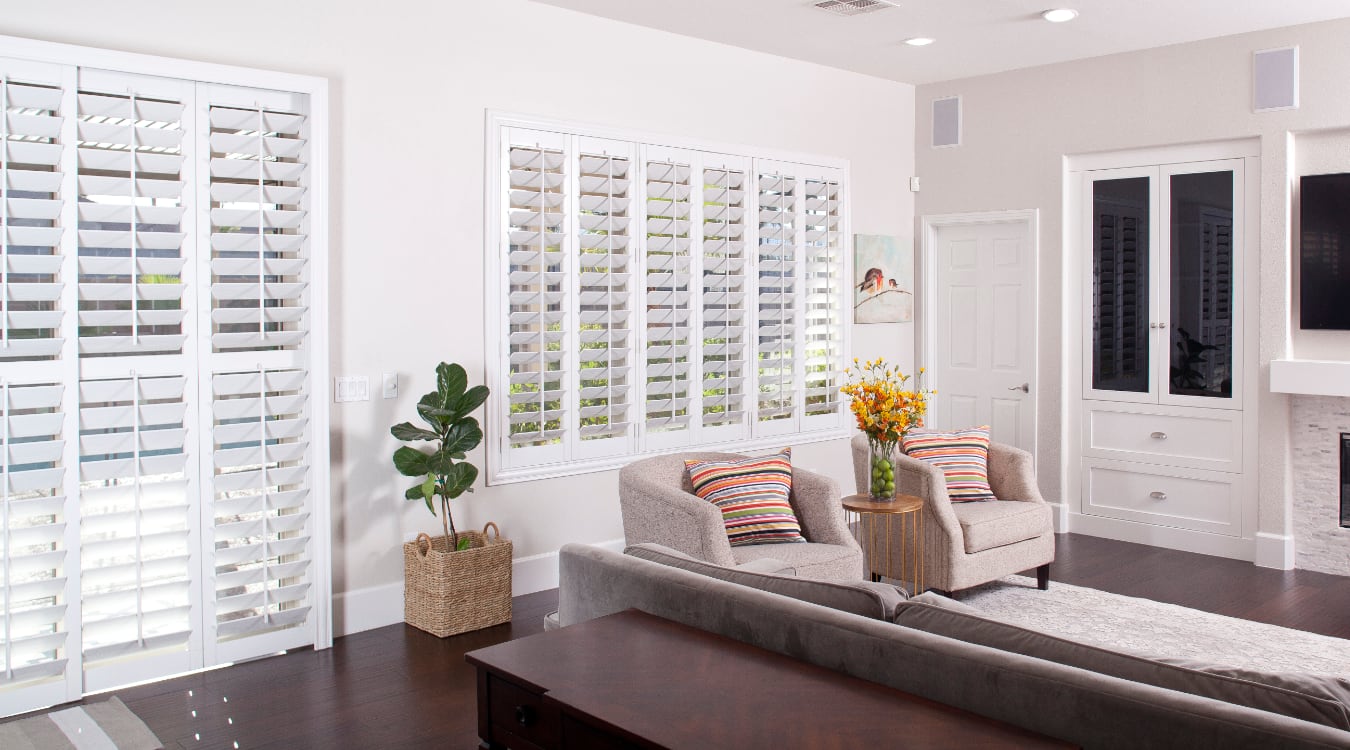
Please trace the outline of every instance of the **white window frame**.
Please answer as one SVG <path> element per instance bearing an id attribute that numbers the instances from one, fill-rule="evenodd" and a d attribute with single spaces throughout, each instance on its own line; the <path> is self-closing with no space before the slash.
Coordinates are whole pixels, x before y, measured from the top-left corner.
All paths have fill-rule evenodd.
<path id="1" fill-rule="evenodd" d="M 635 163 L 676 151 L 694 155 L 693 171 L 701 180 L 702 158 L 725 159 L 746 165 L 746 229 L 747 279 L 757 280 L 757 192 L 754 187 L 758 171 L 788 166 L 801 172 L 802 180 L 816 176 L 811 169 L 836 174 L 844 199 L 840 208 L 840 375 L 851 354 L 852 298 L 847 289 L 853 277 L 850 163 L 845 159 L 658 134 L 489 110 L 486 117 L 484 229 L 485 343 L 486 381 L 491 389 L 484 426 L 487 437 L 487 484 L 494 485 L 567 476 L 617 468 L 645 456 L 695 450 L 745 452 L 845 438 L 853 432 L 845 398 L 841 398 L 835 414 L 805 416 L 803 342 L 800 329 L 794 348 L 798 390 L 793 418 L 761 423 L 754 415 L 758 388 L 754 377 L 756 301 L 751 294 L 746 346 L 751 353 L 745 393 L 748 433 L 728 438 L 726 426 L 691 425 L 692 440 L 678 444 L 646 430 L 645 403 L 642 392 L 631 399 L 629 435 L 622 449 L 602 455 L 567 455 L 562 446 L 550 446 L 548 461 L 512 466 L 509 455 L 509 388 L 503 386 L 509 374 L 508 300 L 504 292 L 504 275 L 508 269 L 503 229 L 507 204 L 504 197 L 505 132 L 515 127 L 582 139 L 607 139 L 634 144 Z M 632 346 L 639 351 L 631 363 L 640 364 L 643 339 L 638 329 L 645 326 L 645 290 L 640 273 L 633 273 L 634 318 Z M 799 236 L 797 320 L 805 321 L 805 248 Z M 634 228 L 632 255 L 639 271 L 646 273 L 637 240 L 643 229 Z M 632 212 L 634 224 L 646 213 L 640 208 Z M 699 261 L 694 261 L 692 276 L 698 284 Z M 690 255 L 698 257 L 701 251 L 696 245 Z"/>

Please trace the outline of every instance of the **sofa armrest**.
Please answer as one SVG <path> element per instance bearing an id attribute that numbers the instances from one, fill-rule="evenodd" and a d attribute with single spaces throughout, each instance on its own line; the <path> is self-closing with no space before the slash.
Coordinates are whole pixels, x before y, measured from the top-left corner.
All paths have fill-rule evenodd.
<path id="1" fill-rule="evenodd" d="M 732 566 L 737 564 L 733 556 L 720 509 L 711 503 L 680 489 L 644 479 L 639 473 L 621 470 L 619 494 L 626 544 L 631 545 L 652 542 L 664 545 L 699 559 L 719 565 Z"/>
<path id="2" fill-rule="evenodd" d="M 1006 444 L 991 442 L 988 465 L 990 486 L 998 500 L 1040 503 L 1045 502 L 1039 490 L 1035 474 L 1034 461 L 1030 453 Z"/>
<path id="3" fill-rule="evenodd" d="M 840 491 L 836 482 L 826 476 L 800 468 L 794 467 L 792 473 L 792 491 L 791 503 L 797 514 L 809 542 L 846 546 L 853 549 L 861 549 L 845 523 Z"/>

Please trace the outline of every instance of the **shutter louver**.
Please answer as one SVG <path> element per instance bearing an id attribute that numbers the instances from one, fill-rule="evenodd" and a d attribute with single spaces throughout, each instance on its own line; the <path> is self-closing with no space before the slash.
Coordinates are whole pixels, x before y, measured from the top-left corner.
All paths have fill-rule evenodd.
<path id="1" fill-rule="evenodd" d="M 565 303 L 567 299 L 564 248 L 566 161 L 562 148 L 514 144 L 509 147 L 509 168 L 506 183 L 507 203 L 509 368 L 509 442 L 516 446 L 540 446 L 558 443 L 563 433 L 565 368 Z"/>
<path id="2" fill-rule="evenodd" d="M 310 623 L 311 598 L 310 445 L 308 374 L 300 369 L 261 370 L 218 373 L 212 377 L 212 514 L 210 533 L 214 535 L 214 619 L 218 653 L 233 659 L 257 651 L 259 647 L 243 643 L 232 649 L 229 641 L 282 631 L 272 648 L 311 642 L 312 635 L 297 631 Z"/>
<path id="3" fill-rule="evenodd" d="M 184 103 L 157 95 L 109 94 L 81 90 L 78 98 L 79 352 L 86 357 L 181 352 L 184 340 L 184 248 L 185 227 L 183 131 Z"/>
<path id="4" fill-rule="evenodd" d="M 581 150 L 578 160 L 578 190 L 576 208 L 578 343 L 578 433 L 581 441 L 628 436 L 631 402 L 630 386 L 632 349 L 630 344 L 631 288 L 630 166 L 631 158 Z"/>
<path id="5" fill-rule="evenodd" d="M 306 119 L 303 115 L 260 108 L 249 109 L 216 105 L 209 108 L 211 260 L 212 346 L 215 352 L 295 349 L 306 336 L 305 316 L 308 302 L 307 231 L 307 152 L 305 134 Z"/>
<path id="6" fill-rule="evenodd" d="M 705 168 L 703 173 L 702 356 L 703 425 L 707 426 L 738 425 L 745 420 L 748 340 L 746 225 L 746 175 L 743 170 L 724 168 Z"/>
<path id="7" fill-rule="evenodd" d="M 691 399 L 690 384 L 693 337 L 691 325 L 691 165 L 676 161 L 664 160 L 646 162 L 646 222 L 645 263 L 646 325 L 645 358 L 646 426 L 648 431 L 682 429 L 688 425 Z"/>
<path id="8" fill-rule="evenodd" d="M 830 179 L 805 179 L 801 218 L 804 226 L 804 251 L 806 259 L 804 355 L 805 361 L 805 412 L 806 417 L 838 414 L 841 401 L 839 377 L 845 367 L 843 348 L 843 246 L 840 211 L 841 201 L 839 181 Z"/>
<path id="9" fill-rule="evenodd" d="M 796 202 L 800 189 L 796 177 L 780 174 L 760 173 L 757 180 L 758 198 L 758 241 L 757 255 L 758 287 L 757 374 L 758 394 L 757 419 L 761 422 L 793 419 L 796 398 L 795 361 L 796 310 L 798 305 Z"/>
<path id="10" fill-rule="evenodd" d="M 62 678 L 71 659 L 67 593 L 68 570 L 77 565 L 67 546 L 67 526 L 79 523 L 65 497 L 66 473 L 63 457 L 67 436 L 62 404 L 64 386 L 52 383 L 28 384 L 0 383 L 0 561 L 0 592 L 4 607 L 0 617 L 0 640 L 3 644 L 3 661 L 0 665 L 0 706 L 9 714 L 38 707 L 42 700 L 63 700 L 65 684 L 55 684 L 55 694 L 25 695 L 18 687 L 36 680 Z"/>
<path id="11" fill-rule="evenodd" d="M 188 378 L 181 376 L 134 377 L 118 379 L 81 381 L 80 385 L 80 473 L 82 636 L 87 689 L 95 690 L 193 668 L 187 644 L 195 626 L 194 604 L 197 575 L 195 485 L 192 478 L 187 443 L 189 421 Z"/>
<path id="12" fill-rule="evenodd" d="M 60 354 L 64 341 L 61 330 L 63 310 L 62 245 L 64 229 L 60 218 L 65 204 L 71 197 L 63 194 L 62 161 L 67 144 L 62 142 L 65 93 L 55 81 L 49 84 L 24 82 L 5 76 L 5 61 L 0 60 L 0 172 L 4 193 L 0 208 L 0 323 L 0 361 L 18 359 L 54 359 Z"/>

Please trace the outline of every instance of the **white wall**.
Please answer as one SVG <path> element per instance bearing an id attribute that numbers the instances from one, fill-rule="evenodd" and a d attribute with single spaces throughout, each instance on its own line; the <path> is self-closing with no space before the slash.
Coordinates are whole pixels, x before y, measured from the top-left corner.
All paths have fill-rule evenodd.
<path id="1" fill-rule="evenodd" d="M 1350 21 L 1343 20 L 1223 38 L 1177 46 L 922 86 L 917 90 L 916 160 L 923 187 L 915 207 L 919 215 L 988 210 L 1038 208 L 1041 212 L 1040 479 L 1049 499 L 1062 498 L 1061 426 L 1064 361 L 1061 353 L 1063 316 L 1077 313 L 1061 307 L 1064 155 L 1252 137 L 1261 139 L 1260 241 L 1259 531 L 1275 535 L 1290 534 L 1288 397 L 1269 393 L 1269 361 L 1289 354 L 1290 254 L 1289 186 L 1293 176 L 1293 132 L 1343 129 L 1350 125 L 1350 100 L 1345 91 L 1345 71 L 1350 69 Z M 1299 44 L 1302 76 L 1300 109 L 1258 114 L 1252 113 L 1252 51 Z M 964 143 L 957 148 L 931 149 L 931 100 L 954 95 L 963 97 Z M 1350 361 L 1350 338 L 1317 347 L 1320 354 Z M 1338 171 L 1350 171 L 1350 160 L 1340 160 Z"/>
<path id="2" fill-rule="evenodd" d="M 904 235 L 913 221 L 913 202 L 904 180 L 913 172 L 913 87 L 614 22 L 521 0 L 392 0 L 377 5 L 351 0 L 238 1 L 225 6 L 189 2 L 45 0 L 4 16 L 2 34 L 328 77 L 333 93 L 332 204 L 332 373 L 370 376 L 375 400 L 332 407 L 334 586 L 356 613 L 345 623 L 339 606 L 339 631 L 399 620 L 397 585 L 402 579 L 400 543 L 422 530 L 438 533 L 441 525 L 420 506 L 402 500 L 403 481 L 392 468 L 390 425 L 413 417 L 416 398 L 434 386 L 433 367 L 441 360 L 462 362 L 478 381 L 484 372 L 483 217 L 484 111 L 493 109 L 850 159 L 855 232 Z M 481 488 L 458 505 L 456 517 L 463 529 L 495 520 L 515 545 L 516 558 L 546 555 L 568 541 L 599 542 L 622 537 L 614 471 L 564 479 Z M 857 326 L 854 354 L 912 364 L 912 324 Z M 827 472 L 847 487 L 852 475 L 844 441 L 801 447 L 797 463 Z M 398 372 L 401 394 L 395 401 L 378 399 L 381 372 Z"/>

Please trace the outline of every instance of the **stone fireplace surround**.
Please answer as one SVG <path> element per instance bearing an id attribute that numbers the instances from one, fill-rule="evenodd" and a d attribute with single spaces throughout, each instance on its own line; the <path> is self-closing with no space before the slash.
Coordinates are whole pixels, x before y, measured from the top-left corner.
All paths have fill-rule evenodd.
<path id="1" fill-rule="evenodd" d="M 1293 528 L 1297 568 L 1350 576 L 1350 528 L 1340 527 L 1340 435 L 1350 432 L 1350 398 L 1327 396 L 1296 395 L 1291 397 L 1290 411 L 1293 503 Z"/>

